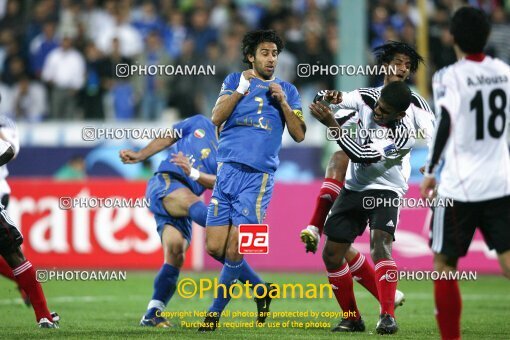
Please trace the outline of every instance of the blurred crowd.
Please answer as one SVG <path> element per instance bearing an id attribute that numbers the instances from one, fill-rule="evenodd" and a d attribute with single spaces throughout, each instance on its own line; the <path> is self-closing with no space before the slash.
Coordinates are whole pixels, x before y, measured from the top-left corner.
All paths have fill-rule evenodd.
<path id="1" fill-rule="evenodd" d="M 285 39 L 286 48 L 279 58 L 277 76 L 296 85 L 306 101 L 320 88 L 334 88 L 334 77 L 316 76 L 301 78 L 296 76 L 297 63 L 334 65 L 336 52 L 343 47 L 338 39 L 336 9 L 341 0 L 292 0 L 282 1 L 260 0 L 46 0 L 0 0 L 0 93 L 2 97 L 0 113 L 14 117 L 17 121 L 68 120 L 158 120 L 170 109 L 177 113 L 180 119 L 198 113 L 208 115 L 214 105 L 223 80 L 228 73 L 242 70 L 241 40 L 246 31 L 261 28 L 273 28 Z M 367 39 L 367 51 L 387 40 L 400 40 L 416 45 L 416 29 L 420 24 L 420 15 L 415 1 L 369 0 L 369 35 Z M 460 1 L 451 0 L 429 0 L 427 9 L 430 34 L 430 56 L 426 66 L 430 73 L 455 61 L 451 38 L 448 33 L 448 18 Z M 509 1 L 481 0 L 468 3 L 484 8 L 491 15 L 494 25 L 491 40 L 491 53 L 510 62 L 510 28 L 508 18 Z M 116 64 L 163 65 L 214 65 L 216 74 L 191 76 L 137 75 L 121 79 L 115 75 Z"/>

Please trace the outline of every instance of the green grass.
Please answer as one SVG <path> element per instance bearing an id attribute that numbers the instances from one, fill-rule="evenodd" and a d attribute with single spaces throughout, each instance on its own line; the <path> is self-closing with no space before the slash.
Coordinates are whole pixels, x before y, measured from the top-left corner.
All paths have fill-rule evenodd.
<path id="1" fill-rule="evenodd" d="M 50 308 L 62 315 L 61 328 L 57 330 L 41 330 L 36 327 L 33 312 L 22 304 L 14 284 L 0 277 L 0 307 L 1 323 L 0 338 L 80 338 L 125 338 L 129 337 L 144 338 L 200 338 L 265 339 L 330 338 L 339 336 L 359 339 L 379 337 L 374 331 L 378 316 L 378 305 L 374 298 L 359 285 L 355 285 L 357 300 L 368 330 L 362 334 L 331 334 L 330 329 L 339 320 L 330 318 L 268 318 L 264 328 L 221 328 L 213 334 L 198 334 L 195 328 L 181 327 L 180 321 L 195 322 L 202 321 L 201 317 L 195 316 L 172 319 L 176 327 L 169 329 L 152 329 L 139 327 L 138 322 L 145 309 L 152 292 L 153 272 L 127 272 L 127 281 L 109 282 L 51 281 L 43 284 Z M 461 282 L 463 301 L 462 339 L 510 339 L 509 283 L 503 277 L 479 276 L 476 282 Z M 401 330 L 392 338 L 399 339 L 438 339 L 438 333 L 436 329 L 431 282 L 404 281 L 399 283 L 399 289 L 405 292 L 407 301 L 405 305 L 397 310 L 396 315 Z M 272 302 L 272 311 L 295 311 L 334 312 L 339 310 L 335 299 L 279 299 Z M 168 306 L 167 311 L 200 312 L 205 311 L 212 301 L 212 293 L 201 298 L 185 299 L 176 294 Z M 287 283 L 319 284 L 327 282 L 323 274 L 266 273 L 262 276 L 270 282 Z M 287 321 L 306 322 L 322 322 L 327 327 L 319 328 L 269 328 L 270 324 L 283 323 Z M 253 300 L 242 298 L 231 301 L 228 307 L 231 311 L 256 311 Z M 180 278 L 214 278 L 217 273 L 199 273 L 183 272 Z M 254 318 L 240 318 L 224 317 L 221 321 L 240 322 L 250 322 Z"/>

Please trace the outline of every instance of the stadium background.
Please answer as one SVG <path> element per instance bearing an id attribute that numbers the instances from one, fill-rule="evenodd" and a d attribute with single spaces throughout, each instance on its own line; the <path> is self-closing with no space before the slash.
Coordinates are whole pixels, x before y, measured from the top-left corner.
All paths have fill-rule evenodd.
<path id="1" fill-rule="evenodd" d="M 19 126 L 21 153 L 9 166 L 12 193 L 9 213 L 25 235 L 24 252 L 36 267 L 51 269 L 64 268 L 150 270 L 149 274 L 129 275 L 131 290 L 135 295 L 143 286 L 144 296 L 137 301 L 123 306 L 139 317 L 147 300 L 155 270 L 161 265 L 162 253 L 151 214 L 144 208 L 116 209 L 59 208 L 59 197 L 143 197 L 146 181 L 165 155 L 155 156 L 143 164 L 125 166 L 117 157 L 121 148 L 145 146 L 149 140 L 83 140 L 83 127 L 110 128 L 167 128 L 177 121 L 195 114 L 209 115 L 226 74 L 243 69 L 239 45 L 245 31 L 258 28 L 274 28 L 284 37 L 286 48 L 279 58 L 278 77 L 296 84 L 300 92 L 308 128 L 306 140 L 298 145 L 285 135 L 277 175 L 277 186 L 266 218 L 270 228 L 270 254 L 248 256 L 254 268 L 268 272 L 269 278 L 322 282 L 326 279 L 317 275 L 300 277 L 292 273 L 323 272 L 321 255 L 305 254 L 298 233 L 308 222 L 324 171 L 324 165 L 336 145 L 326 141 L 324 129 L 310 115 L 307 108 L 317 90 L 328 88 L 350 90 L 358 87 L 381 85 L 381 79 L 371 77 L 297 76 L 297 65 L 373 64 L 371 49 L 387 40 L 401 40 L 416 46 L 427 62 L 410 82 L 430 102 L 430 79 L 434 71 L 455 61 L 451 38 L 448 32 L 448 18 L 459 5 L 466 4 L 481 7 L 490 15 L 494 26 L 487 53 L 510 62 L 510 1 L 464 1 L 442 0 L 390 1 L 306 0 L 272 1 L 226 0 L 140 1 L 0 0 L 0 114 L 13 118 Z M 430 210 L 420 208 L 403 210 L 395 244 L 395 258 L 401 270 L 432 269 L 432 257 L 427 245 Z M 114 66 L 119 63 L 142 64 L 215 65 L 215 76 L 165 76 L 116 78 Z M 460 268 L 490 274 L 500 273 L 495 254 L 489 251 L 477 235 L 467 258 L 461 261 Z M 187 256 L 185 268 L 196 271 L 214 270 L 220 267 L 205 254 L 203 229 L 194 225 L 194 242 Z M 84 73 L 80 76 L 70 62 L 64 58 L 56 64 L 64 79 L 45 78 L 45 61 L 50 53 L 55 53 L 64 40 L 71 42 L 75 60 L 84 65 Z M 44 285 L 51 305 L 69 302 L 58 294 L 78 296 L 85 290 L 91 296 L 101 289 L 79 283 L 48 283 Z M 505 303 L 503 280 L 488 277 L 486 281 L 466 284 L 481 311 L 484 306 L 478 293 L 484 287 L 493 291 L 500 303 Z M 413 152 L 409 197 L 418 197 L 417 186 L 421 178 L 418 169 L 425 162 L 426 151 L 422 142 Z M 423 303 L 432 299 L 430 283 L 418 283 L 412 287 L 407 281 L 402 285 Z M 1 295 L 0 306 L 10 311 L 16 290 L 9 285 L 9 296 Z M 124 299 L 114 288 L 123 283 L 105 283 L 104 288 L 111 289 L 112 301 Z M 422 327 L 430 335 L 434 328 L 430 305 L 426 305 L 428 322 Z M 355 245 L 368 256 L 368 239 L 366 234 Z M 84 311 L 93 315 L 93 308 L 99 308 L 108 300 L 94 300 L 99 306 L 81 305 Z M 404 321 L 422 328 L 420 319 L 416 316 Z M 69 317 L 81 318 L 81 311 L 67 311 Z M 361 306 L 366 305 L 371 297 L 361 294 Z M 97 327 L 90 321 L 84 321 L 83 327 Z M 110 331 L 106 325 L 99 325 L 99 330 Z M 326 307 L 336 311 L 336 306 L 330 302 Z M 0 277 L 0 285 L 8 284 Z"/>

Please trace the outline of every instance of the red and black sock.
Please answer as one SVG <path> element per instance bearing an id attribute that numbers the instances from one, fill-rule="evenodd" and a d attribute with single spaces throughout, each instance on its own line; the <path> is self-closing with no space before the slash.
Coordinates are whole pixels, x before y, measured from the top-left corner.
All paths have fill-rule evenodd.
<path id="1" fill-rule="evenodd" d="M 360 314 L 357 306 L 354 294 L 353 285 L 353 280 L 347 263 L 344 263 L 340 268 L 332 271 L 328 270 L 328 280 L 331 285 L 337 301 L 339 304 L 343 312 L 348 316 L 347 319 L 356 320 L 360 318 Z"/>
<path id="2" fill-rule="evenodd" d="M 53 320 L 47 306 L 46 300 L 40 283 L 36 279 L 36 274 L 34 269 L 29 261 L 25 261 L 20 265 L 13 269 L 14 276 L 16 281 L 21 288 L 26 292 L 29 297 L 35 313 L 37 323 L 42 318 L 46 318 L 50 321 L 54 321 Z"/>
<path id="3" fill-rule="evenodd" d="M 343 187 L 343 183 L 331 178 L 326 178 L 323 183 L 316 201 L 316 205 L 311 219 L 309 224 L 314 226 L 318 228 L 321 235 L 323 230 L 326 218 L 334 202 L 338 196 L 342 187 Z"/>
<path id="4" fill-rule="evenodd" d="M 353 279 L 359 283 L 366 289 L 379 301 L 379 297 L 375 277 L 375 272 L 373 268 L 363 254 L 359 253 L 348 263 Z"/>
<path id="5" fill-rule="evenodd" d="M 460 339 L 460 323 L 462 306 L 462 302 L 459 288 L 457 280 L 434 280 L 434 294 L 436 310 L 436 318 L 439 328 L 442 340 L 451 340 Z"/>
<path id="6" fill-rule="evenodd" d="M 384 259 L 377 262 L 375 266 L 375 274 L 376 282 L 379 298 L 381 308 L 380 315 L 388 314 L 394 317 L 394 312 L 395 294 L 397 287 L 398 280 L 397 267 L 394 261 L 389 259 Z"/>

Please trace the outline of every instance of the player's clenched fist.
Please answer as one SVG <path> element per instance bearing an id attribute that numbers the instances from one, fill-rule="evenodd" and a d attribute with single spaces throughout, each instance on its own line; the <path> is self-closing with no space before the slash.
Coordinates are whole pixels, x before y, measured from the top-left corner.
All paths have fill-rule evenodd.
<path id="1" fill-rule="evenodd" d="M 320 90 L 315 97 L 314 102 L 318 102 L 325 101 L 329 104 L 338 104 L 342 102 L 342 94 L 340 91 L 334 90 Z"/>
<path id="2" fill-rule="evenodd" d="M 123 163 L 127 164 L 131 164 L 140 162 L 144 160 L 140 152 L 135 151 L 131 150 L 121 150 L 119 153 L 120 158 Z"/>
<path id="3" fill-rule="evenodd" d="M 281 104 L 282 103 L 286 100 L 286 96 L 282 88 L 279 84 L 275 83 L 271 83 L 269 86 L 269 88 L 271 95 L 277 102 Z"/>
<path id="4" fill-rule="evenodd" d="M 322 123 L 327 126 L 331 126 L 335 122 L 331 109 L 327 106 L 321 103 L 322 102 L 318 102 L 316 103 L 312 103 L 309 107 L 313 116 Z"/>

